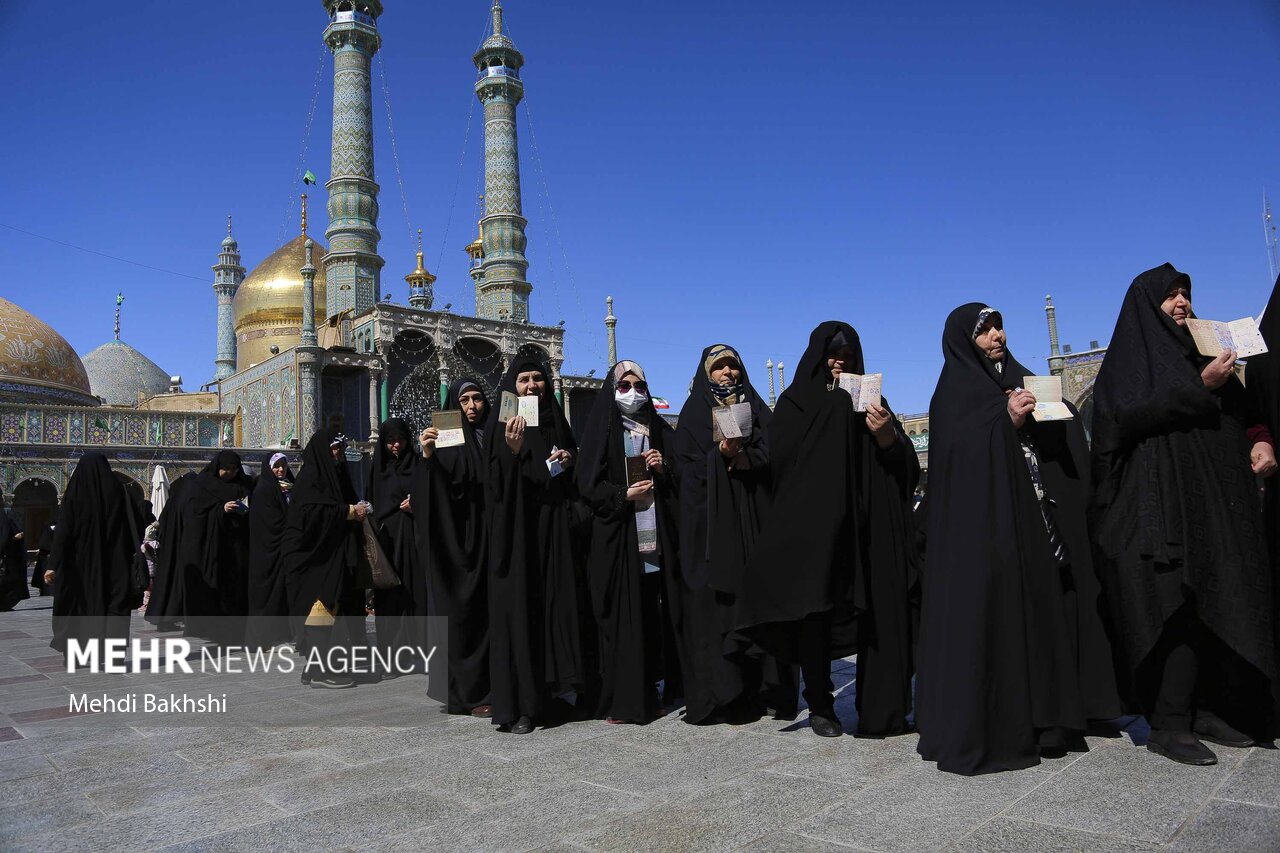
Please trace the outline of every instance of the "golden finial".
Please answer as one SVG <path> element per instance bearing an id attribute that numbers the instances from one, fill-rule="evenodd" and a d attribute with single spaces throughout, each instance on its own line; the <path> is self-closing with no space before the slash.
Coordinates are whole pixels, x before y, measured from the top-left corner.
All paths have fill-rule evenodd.
<path id="1" fill-rule="evenodd" d="M 417 263 L 414 271 L 414 275 L 423 276 L 428 275 L 427 271 L 424 266 L 422 243 L 422 228 L 417 229 L 417 239 L 418 243 L 417 247 L 416 258 Z"/>
<path id="2" fill-rule="evenodd" d="M 301 196 L 301 234 L 306 237 L 307 231 L 307 194 L 303 193 Z"/>

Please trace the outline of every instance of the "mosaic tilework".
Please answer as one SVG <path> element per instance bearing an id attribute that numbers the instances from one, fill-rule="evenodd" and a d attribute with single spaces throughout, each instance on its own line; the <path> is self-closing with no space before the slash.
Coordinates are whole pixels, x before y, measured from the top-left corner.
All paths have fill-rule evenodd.
<path id="1" fill-rule="evenodd" d="M 44 424 L 43 413 L 39 410 L 28 410 L 26 417 L 26 423 L 27 441 L 34 443 L 44 441 Z"/>
<path id="2" fill-rule="evenodd" d="M 78 412 L 71 415 L 70 422 L 69 441 L 74 444 L 83 443 L 85 438 L 85 420 L 83 414 Z"/>
<path id="3" fill-rule="evenodd" d="M 68 419 L 64 413 L 49 413 L 45 423 L 45 439 L 51 443 L 61 443 L 67 441 Z"/>
<path id="4" fill-rule="evenodd" d="M 130 416 L 125 419 L 125 443 L 131 445 L 142 445 L 146 444 L 146 422 L 145 418 L 134 416 Z"/>
<path id="5" fill-rule="evenodd" d="M 197 434 L 198 424 L 195 419 L 184 419 L 184 444 L 188 446 L 195 446 L 199 443 Z"/>
<path id="6" fill-rule="evenodd" d="M 182 440 L 182 418 L 169 416 L 164 418 L 164 436 L 165 444 L 169 446 L 177 446 L 181 444 Z"/>
<path id="7" fill-rule="evenodd" d="M 25 434 L 22 416 L 16 412 L 6 412 L 0 415 L 0 441 L 18 443 L 24 440 Z"/>
<path id="8" fill-rule="evenodd" d="M 217 446 L 219 434 L 217 422 L 210 418 L 201 418 L 198 423 L 198 438 L 196 442 L 199 446 L 206 447 Z"/>

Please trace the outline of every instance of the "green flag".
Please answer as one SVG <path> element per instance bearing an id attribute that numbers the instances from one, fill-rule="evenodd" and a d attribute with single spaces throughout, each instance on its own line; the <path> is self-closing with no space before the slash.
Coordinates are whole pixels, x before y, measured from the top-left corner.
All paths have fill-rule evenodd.
<path id="1" fill-rule="evenodd" d="M 94 426 L 100 429 L 109 430 L 109 426 L 103 419 L 99 417 L 95 417 L 93 423 Z"/>
<path id="2" fill-rule="evenodd" d="M 303 180 L 304 184 L 311 184 L 313 185 L 317 183 L 317 179 L 313 172 L 308 170 L 304 173 Z"/>

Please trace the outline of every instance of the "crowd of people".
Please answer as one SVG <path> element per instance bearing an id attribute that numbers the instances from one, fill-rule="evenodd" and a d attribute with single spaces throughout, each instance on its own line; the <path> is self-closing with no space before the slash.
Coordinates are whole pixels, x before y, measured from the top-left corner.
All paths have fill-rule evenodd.
<path id="1" fill-rule="evenodd" d="M 918 730 L 922 757 L 960 775 L 1019 769 L 1084 745 L 1083 734 L 1129 713 L 1148 717 L 1151 750 L 1185 764 L 1213 764 L 1212 743 L 1241 747 L 1274 738 L 1280 705 L 1276 663 L 1280 505 L 1270 478 L 1277 468 L 1271 427 L 1280 425 L 1280 363 L 1273 354 L 1249 359 L 1245 385 L 1233 353 L 1201 357 L 1185 325 L 1191 314 L 1191 278 L 1166 264 L 1134 279 L 1094 387 L 1091 448 L 1080 417 L 1039 421 L 997 308 L 975 301 L 951 311 L 941 335 L 945 362 L 931 403 L 928 494 L 917 508 L 918 458 L 886 399 L 858 408 L 839 379 L 867 373 L 860 338 L 849 323 L 825 322 L 814 329 L 791 384 L 770 410 L 733 347 L 720 343 L 703 349 L 675 428 L 656 412 L 642 366 L 630 360 L 614 364 L 581 431 L 572 430 L 551 387 L 548 365 L 524 355 L 512 360 L 491 398 L 476 376 L 454 380 L 440 409 L 461 412 L 461 444 L 393 418 L 381 424 L 362 498 L 350 476 L 343 435 L 323 428 L 307 441 L 296 476 L 284 454 L 268 454 L 251 480 L 237 454 L 224 449 L 199 473 L 177 479 L 153 534 L 154 578 L 145 612 L 148 623 L 216 641 L 315 650 L 366 642 L 366 590 L 372 587 L 376 645 L 447 648 L 447 679 L 428 678 L 428 693 L 450 713 L 487 717 L 503 731 L 518 734 L 576 717 L 642 725 L 683 705 L 685 722 L 701 725 L 796 717 L 802 694 L 815 735 L 840 736 L 831 661 L 856 654 L 856 735 L 881 738 Z M 74 631 L 122 637 L 142 592 L 130 580 L 148 518 L 129 503 L 102 454 L 86 452 L 69 482 L 48 560 L 54 591 L 55 649 Z M 354 679 L 320 662 L 301 675 L 310 687 L 350 688 Z M 537 417 L 498 418 L 502 393 L 536 398 Z M 1280 347 L 1280 286 L 1261 327 L 1270 348 Z M 400 583 L 370 582 L 385 561 Z"/>

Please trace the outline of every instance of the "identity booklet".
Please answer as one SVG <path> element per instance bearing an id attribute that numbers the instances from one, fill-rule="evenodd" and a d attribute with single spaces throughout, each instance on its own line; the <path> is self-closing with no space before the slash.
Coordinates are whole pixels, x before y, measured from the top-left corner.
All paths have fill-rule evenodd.
<path id="1" fill-rule="evenodd" d="M 877 373 L 864 375 L 841 373 L 839 380 L 840 387 L 848 392 L 853 401 L 854 410 L 858 412 L 866 412 L 870 405 L 879 405 L 882 398 L 882 374 Z"/>
<path id="2" fill-rule="evenodd" d="M 1229 322 L 1214 321 L 1189 318 L 1186 323 L 1200 353 L 1207 356 L 1216 357 L 1226 350 L 1234 350 L 1238 358 L 1243 359 L 1256 355 L 1267 353 L 1268 349 L 1255 320 L 1250 316 Z"/>
<path id="3" fill-rule="evenodd" d="M 1056 421 L 1074 419 L 1071 411 L 1063 400 L 1063 396 L 1060 376 L 1024 376 L 1024 389 L 1032 393 L 1036 400 L 1036 405 L 1031 414 L 1035 421 Z"/>
<path id="4" fill-rule="evenodd" d="M 743 402 L 725 406 L 717 406 L 712 409 L 713 427 L 713 440 L 717 442 L 725 439 L 750 437 L 752 433 L 752 416 L 750 404 Z"/>
<path id="5" fill-rule="evenodd" d="M 439 434 L 436 443 L 437 448 L 457 447 L 465 445 L 465 437 L 462 426 L 463 413 L 459 410 L 445 410 L 437 412 L 432 415 L 432 425 L 437 429 Z"/>

